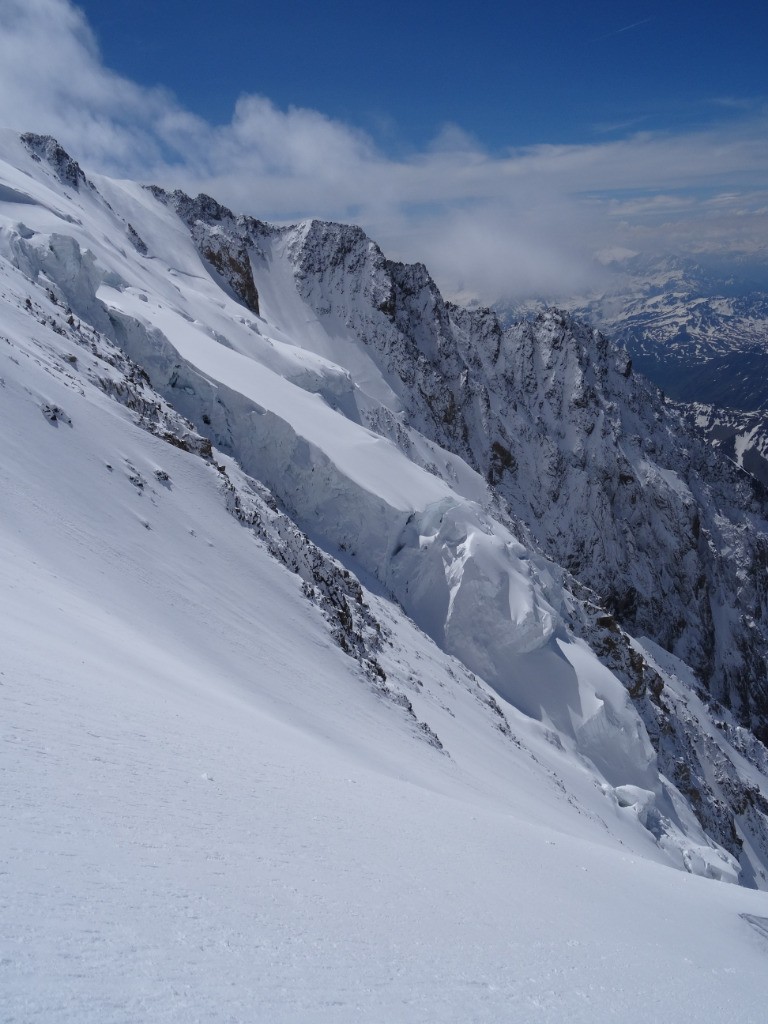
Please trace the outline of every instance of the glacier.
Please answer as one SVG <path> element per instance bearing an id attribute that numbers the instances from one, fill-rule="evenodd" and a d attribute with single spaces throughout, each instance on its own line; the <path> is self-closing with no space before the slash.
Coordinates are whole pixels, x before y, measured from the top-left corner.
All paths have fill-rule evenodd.
<path id="1" fill-rule="evenodd" d="M 647 1020 L 649 999 L 676 1019 L 757 1019 L 765 1003 L 765 940 L 754 923 L 768 918 L 768 766 L 761 739 L 760 676 L 725 654 L 760 592 L 740 561 L 766 550 L 764 523 L 749 481 L 703 446 L 681 458 L 647 385 L 635 381 L 624 355 L 562 313 L 504 332 L 491 313 L 462 311 L 441 298 L 424 268 L 391 264 L 359 229 L 315 221 L 284 228 L 237 216 L 212 201 L 86 174 L 51 138 L 4 133 L 0 142 L 0 406 L 3 412 L 3 669 L 7 822 L 2 964 L 12 1020 L 554 1020 Z M 693 659 L 701 628 L 685 587 L 705 572 L 727 598 L 710 658 Z M 653 574 L 653 552 L 680 547 L 679 525 L 698 519 L 701 541 Z M 631 579 L 639 597 L 630 610 L 604 582 Z M 663 633 L 669 622 L 675 599 L 683 609 L 677 637 Z M 628 421 L 647 444 L 626 447 Z M 633 544 L 619 533 L 636 509 Z"/>

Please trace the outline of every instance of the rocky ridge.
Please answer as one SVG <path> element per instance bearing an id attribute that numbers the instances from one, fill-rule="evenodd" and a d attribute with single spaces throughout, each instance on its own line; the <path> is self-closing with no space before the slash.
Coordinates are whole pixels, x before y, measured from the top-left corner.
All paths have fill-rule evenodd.
<path id="1" fill-rule="evenodd" d="M 763 487 L 768 488 L 768 413 L 761 411 L 746 412 L 736 409 L 729 409 L 698 403 L 679 406 L 679 413 L 692 430 L 698 431 L 725 456 L 756 479 Z"/>
<path id="2" fill-rule="evenodd" d="M 707 258 L 635 256 L 606 266 L 607 284 L 600 292 L 559 300 L 573 314 L 594 324 L 629 351 L 636 366 L 669 395 L 680 401 L 705 403 L 747 411 L 765 408 L 768 398 L 766 387 L 768 323 L 768 269 L 764 255 L 733 255 L 719 262 Z M 506 323 L 541 310 L 542 302 L 500 303 Z"/>

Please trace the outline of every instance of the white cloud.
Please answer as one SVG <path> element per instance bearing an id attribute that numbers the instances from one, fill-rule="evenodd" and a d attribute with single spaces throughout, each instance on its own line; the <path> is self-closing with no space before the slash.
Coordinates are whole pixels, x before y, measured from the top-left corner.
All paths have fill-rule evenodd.
<path id="1" fill-rule="evenodd" d="M 0 0 L 0 121 L 19 129 L 51 132 L 88 168 L 208 193 L 235 208 L 269 220 L 315 216 L 360 222 L 392 257 L 425 262 L 446 291 L 472 290 L 488 301 L 502 294 L 564 295 L 598 280 L 601 264 L 595 254 L 610 248 L 756 249 L 768 236 L 768 116 L 753 106 L 738 119 L 691 133 L 639 133 L 623 140 L 571 146 L 544 145 L 492 155 L 459 126 L 442 126 L 431 145 L 405 159 L 388 157 L 365 133 L 312 109 L 279 109 L 265 96 L 241 96 L 226 126 L 214 126 L 181 107 L 169 91 L 142 87 L 106 69 L 85 18 L 68 0 Z"/>

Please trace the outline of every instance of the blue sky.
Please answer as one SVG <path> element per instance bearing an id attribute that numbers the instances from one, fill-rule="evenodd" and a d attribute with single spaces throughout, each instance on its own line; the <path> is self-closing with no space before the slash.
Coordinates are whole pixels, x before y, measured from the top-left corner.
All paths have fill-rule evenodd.
<path id="1" fill-rule="evenodd" d="M 194 4 L 177 0 L 81 1 L 108 65 L 142 84 L 170 86 L 185 106 L 217 124 L 227 122 L 240 93 L 264 94 L 280 107 L 294 105 L 313 108 L 366 130 L 384 147 L 421 147 L 447 122 L 456 123 L 491 149 L 540 143 L 579 143 L 608 135 L 702 124 L 758 101 L 768 93 L 765 44 L 768 33 L 768 7 L 764 3 L 606 2 L 479 3 L 393 0 L 380 4 L 306 2 L 302 0 L 260 3 L 249 0 Z"/>
<path id="2" fill-rule="evenodd" d="M 615 3 L 484 4 L 389 2 L 385 5 L 222 2 L 216 5 L 160 1 L 0 0 L 0 123 L 55 134 L 89 169 L 212 194 L 236 210 L 278 222 L 312 216 L 361 223 L 391 257 L 425 261 L 443 289 L 455 296 L 543 295 L 552 298 L 598 285 L 606 258 L 634 252 L 751 253 L 765 250 L 768 233 L 768 90 L 764 52 L 768 15 L 762 4 Z"/>

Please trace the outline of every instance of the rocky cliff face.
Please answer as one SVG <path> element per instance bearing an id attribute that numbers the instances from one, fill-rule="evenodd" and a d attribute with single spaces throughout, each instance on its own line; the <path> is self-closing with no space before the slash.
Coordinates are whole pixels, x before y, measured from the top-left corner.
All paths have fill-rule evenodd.
<path id="1" fill-rule="evenodd" d="M 188 227 L 200 255 L 217 280 L 251 311 L 258 315 L 259 311 L 258 291 L 254 283 L 248 243 L 255 237 L 262 226 L 251 218 L 237 217 L 228 209 L 209 196 L 201 194 L 194 200 L 179 190 L 169 193 L 155 185 L 148 190 L 161 202 L 173 209 Z"/>
<path id="2" fill-rule="evenodd" d="M 768 412 L 762 411 L 744 412 L 737 409 L 729 409 L 697 403 L 678 406 L 678 411 L 691 430 L 700 433 L 723 455 L 755 478 L 759 483 L 768 489 Z"/>
<path id="3" fill-rule="evenodd" d="M 638 255 L 609 265 L 605 271 L 607 283 L 602 292 L 560 300 L 571 313 L 599 327 L 632 355 L 635 365 L 669 395 L 681 401 L 703 402 L 747 411 L 765 407 L 768 400 L 765 347 L 768 336 L 768 265 L 763 254 L 731 254 L 720 259 L 675 256 L 651 257 Z M 517 303 L 500 302 L 506 321 L 542 308 L 540 301 Z"/>
<path id="4" fill-rule="evenodd" d="M 629 357 L 598 332 L 563 312 L 549 311 L 505 329 L 491 310 L 467 311 L 445 303 L 424 267 L 390 263 L 360 230 L 315 222 L 286 232 L 285 250 L 301 296 L 321 320 L 341 321 L 367 349 L 403 407 L 399 420 L 465 459 L 488 480 L 494 499 L 543 551 L 598 594 L 600 601 L 630 633 L 646 635 L 691 665 L 712 696 L 734 710 L 739 720 L 768 737 L 766 565 L 768 550 L 765 497 L 750 476 L 712 450 L 681 412 L 632 369 Z M 372 426 L 388 430 L 380 408 L 368 416 Z M 403 439 L 390 422 L 391 437 Z"/>
<path id="5" fill-rule="evenodd" d="M 54 174 L 57 179 L 61 184 L 78 190 L 82 186 L 93 188 L 92 183 L 87 180 L 80 166 L 63 148 L 55 139 L 50 136 L 33 133 L 26 133 L 20 137 L 22 141 L 34 160 L 41 164 Z"/>

